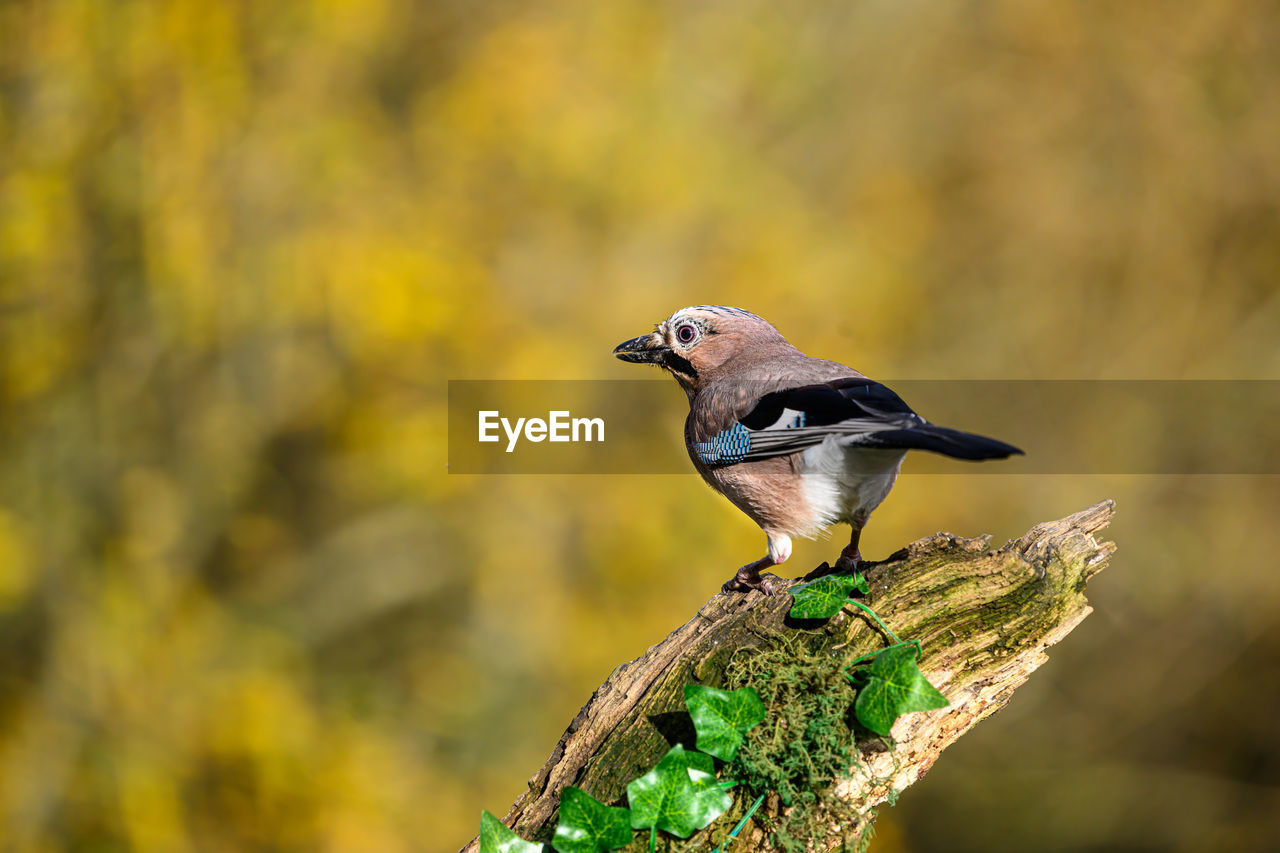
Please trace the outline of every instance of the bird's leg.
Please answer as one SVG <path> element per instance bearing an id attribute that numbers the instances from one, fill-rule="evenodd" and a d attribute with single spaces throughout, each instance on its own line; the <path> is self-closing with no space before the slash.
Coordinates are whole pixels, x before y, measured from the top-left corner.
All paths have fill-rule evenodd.
<path id="1" fill-rule="evenodd" d="M 847 573 L 857 569 L 861 561 L 859 546 L 860 535 L 866 519 L 862 519 L 861 523 L 855 523 L 852 528 L 850 543 L 842 551 L 835 565 L 835 571 L 839 573 Z"/>
<path id="2" fill-rule="evenodd" d="M 773 576 L 761 574 L 761 570 L 769 568 L 775 564 L 771 557 L 766 556 L 756 561 L 745 565 L 738 569 L 734 576 L 723 584 L 722 591 L 729 592 L 737 590 L 746 591 L 758 589 L 767 594 L 774 593 Z"/>
<path id="3" fill-rule="evenodd" d="M 791 554 L 792 544 L 789 536 L 781 533 L 766 531 L 768 538 L 768 554 L 762 558 L 739 568 L 733 577 L 722 586 L 724 593 L 736 590 L 749 591 L 757 588 L 766 594 L 773 594 L 775 590 L 774 582 L 776 578 L 772 575 L 762 575 L 760 571 L 786 561 Z"/>

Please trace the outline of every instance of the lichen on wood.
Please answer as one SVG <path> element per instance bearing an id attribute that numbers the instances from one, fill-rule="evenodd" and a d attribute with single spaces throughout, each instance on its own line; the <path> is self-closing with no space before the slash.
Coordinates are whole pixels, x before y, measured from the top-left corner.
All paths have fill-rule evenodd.
<path id="1" fill-rule="evenodd" d="M 1012 694 L 1047 658 L 1046 652 L 1091 612 L 1084 594 L 1086 582 L 1105 565 L 1115 546 L 1094 537 L 1112 518 L 1115 503 L 1108 500 L 1060 520 L 1041 524 L 995 551 L 988 535 L 971 540 L 941 533 L 918 541 L 881 562 L 863 564 L 871 588 L 865 600 L 898 635 L 922 643 L 921 671 L 949 698 L 949 708 L 903 715 L 893 727 L 891 739 L 876 738 L 845 723 L 843 734 L 831 725 L 829 706 L 811 750 L 825 769 L 845 738 L 849 749 L 848 766 L 828 780 L 801 775 L 782 780 L 733 847 L 736 852 L 793 849 L 788 833 L 804 822 L 813 836 L 803 842 L 816 850 L 833 850 L 862 834 L 878 806 L 921 778 L 944 749 L 978 722 L 1005 705 Z M 790 595 L 718 593 L 687 622 L 635 660 L 618 667 L 584 706 L 503 821 L 526 838 L 546 842 L 554 829 L 560 792 L 567 785 L 579 786 L 604 802 L 624 804 L 626 783 L 649 770 L 675 742 L 694 749 L 694 733 L 682 701 L 685 683 L 736 687 L 753 680 L 765 697 L 782 697 L 768 708 L 774 719 L 752 734 L 731 770 L 761 780 L 791 772 L 777 762 L 785 750 L 767 754 L 762 738 L 778 739 L 780 729 L 799 738 L 812 720 L 798 721 L 801 703 L 784 698 L 797 695 L 760 678 L 808 678 L 832 683 L 843 663 L 883 646 L 886 640 L 866 615 L 850 606 L 823 623 L 789 619 Z M 669 843 L 672 850 L 712 849 L 745 806 L 741 797 L 733 810 L 691 841 Z M 808 808 L 808 821 L 795 820 L 797 810 Z M 800 579 L 780 583 L 784 591 Z M 473 839 L 463 853 L 478 849 Z"/>

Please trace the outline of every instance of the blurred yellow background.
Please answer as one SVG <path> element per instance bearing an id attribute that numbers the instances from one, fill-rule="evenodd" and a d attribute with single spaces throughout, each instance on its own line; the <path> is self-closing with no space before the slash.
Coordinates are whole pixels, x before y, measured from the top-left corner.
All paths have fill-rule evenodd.
<path id="1" fill-rule="evenodd" d="M 638 378 L 610 349 L 688 303 L 738 304 L 771 319 L 797 346 L 884 379 L 1280 379 L 1280 13 L 1264 2 L 738 2 L 155 2 L 0 2 L 0 847 L 17 851 L 453 851 L 474 833 L 482 807 L 502 815 L 598 682 L 689 616 L 734 568 L 762 553 L 763 535 L 693 476 L 450 476 L 445 469 L 447 379 Z M 1118 499 L 1117 558 L 1090 588 L 1096 610 L 1004 711 L 963 740 L 881 820 L 875 850 L 1260 850 L 1280 836 L 1280 587 L 1277 477 L 992 476 L 905 476 L 862 538 L 869 559 L 938 530 L 1005 539 L 1106 497 Z M 1073 430 L 1102 443 L 1113 423 L 1082 398 Z M 786 568 L 801 575 L 840 544 L 804 543 Z"/>

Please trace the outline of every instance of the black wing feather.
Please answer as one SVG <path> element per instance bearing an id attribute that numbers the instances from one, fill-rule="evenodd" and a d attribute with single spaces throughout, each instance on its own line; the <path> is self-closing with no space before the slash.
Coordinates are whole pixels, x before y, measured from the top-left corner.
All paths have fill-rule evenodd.
<path id="1" fill-rule="evenodd" d="M 764 396 L 752 410 L 731 427 L 705 442 L 695 444 L 694 450 L 705 464 L 724 465 L 788 455 L 818 445 L 830 436 L 838 436 L 846 445 L 890 449 L 924 449 L 963 459 L 1002 458 L 1021 451 L 1010 445 L 991 439 L 929 424 L 917 415 L 896 393 L 882 384 L 863 378 L 852 378 L 776 391 Z M 787 411 L 795 414 L 784 419 Z"/>

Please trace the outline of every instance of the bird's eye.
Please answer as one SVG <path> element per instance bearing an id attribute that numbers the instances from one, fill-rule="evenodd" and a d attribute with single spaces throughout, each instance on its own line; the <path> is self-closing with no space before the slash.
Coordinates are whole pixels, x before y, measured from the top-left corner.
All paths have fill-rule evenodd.
<path id="1" fill-rule="evenodd" d="M 677 328 L 676 335 L 678 340 L 684 344 L 688 344 L 695 340 L 698 334 L 696 327 L 692 325 L 686 324 Z"/>

